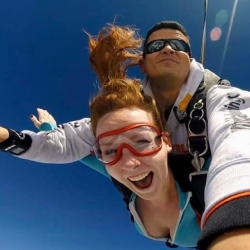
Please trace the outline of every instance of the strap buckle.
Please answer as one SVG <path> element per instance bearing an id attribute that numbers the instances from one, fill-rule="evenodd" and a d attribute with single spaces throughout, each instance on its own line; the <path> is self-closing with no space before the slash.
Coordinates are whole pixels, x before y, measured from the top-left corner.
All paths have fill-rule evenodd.
<path id="1" fill-rule="evenodd" d="M 199 101 L 195 103 L 193 109 L 190 113 L 190 119 L 187 126 L 188 130 L 188 148 L 190 153 L 194 158 L 192 161 L 193 166 L 195 167 L 197 171 L 201 171 L 205 161 L 201 156 L 205 155 L 208 152 L 209 148 L 207 136 L 207 124 L 204 118 L 204 109 L 203 111 L 204 104 L 201 98 Z"/>

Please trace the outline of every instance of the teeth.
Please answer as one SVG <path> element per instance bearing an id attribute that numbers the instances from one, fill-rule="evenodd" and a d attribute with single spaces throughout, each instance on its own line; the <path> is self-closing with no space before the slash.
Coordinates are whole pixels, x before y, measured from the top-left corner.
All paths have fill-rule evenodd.
<path id="1" fill-rule="evenodd" d="M 145 172 L 147 173 L 143 173 L 135 176 L 128 177 L 129 180 L 132 181 L 139 181 L 143 179 L 147 176 L 149 176 L 147 175 L 151 172 Z"/>

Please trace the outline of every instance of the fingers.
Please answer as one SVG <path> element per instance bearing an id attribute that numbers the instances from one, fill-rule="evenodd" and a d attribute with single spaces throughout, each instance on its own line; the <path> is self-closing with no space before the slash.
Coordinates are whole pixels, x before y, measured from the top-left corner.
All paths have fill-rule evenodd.
<path id="1" fill-rule="evenodd" d="M 57 124 L 54 118 L 48 111 L 43 109 L 37 108 L 38 116 L 39 118 L 38 119 L 41 123 L 46 122 L 52 123 L 56 125 L 57 125 Z"/>
<path id="2" fill-rule="evenodd" d="M 45 117 L 46 113 L 45 110 L 38 108 L 37 109 L 38 115 L 38 119 L 41 123 L 44 122 Z"/>
<path id="3" fill-rule="evenodd" d="M 34 123 L 35 127 L 39 129 L 41 125 L 41 122 L 37 120 L 36 116 L 32 115 L 30 115 L 30 118 L 33 123 Z"/>
<path id="4" fill-rule="evenodd" d="M 36 116 L 32 115 L 30 115 L 30 118 L 33 123 L 34 123 L 35 127 L 39 129 L 42 123 L 47 122 L 47 123 L 51 123 L 55 124 L 56 127 L 57 124 L 54 118 L 48 111 L 43 109 L 37 108 L 38 115 L 38 119 Z"/>
<path id="5" fill-rule="evenodd" d="M 57 123 L 55 119 L 54 120 L 53 116 L 48 113 L 48 118 L 50 122 L 56 125 L 57 125 Z"/>

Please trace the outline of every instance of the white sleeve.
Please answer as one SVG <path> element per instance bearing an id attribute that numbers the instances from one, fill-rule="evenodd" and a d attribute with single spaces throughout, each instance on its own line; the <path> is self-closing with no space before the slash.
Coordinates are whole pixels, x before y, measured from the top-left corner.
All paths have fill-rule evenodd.
<path id="1" fill-rule="evenodd" d="M 94 141 L 94 137 L 91 130 L 90 118 L 86 118 L 78 121 L 69 122 L 59 126 L 54 130 L 48 132 L 45 131 L 37 133 L 32 132 L 27 130 L 22 132 L 30 135 L 32 139 L 32 143 L 30 149 L 24 153 L 18 156 L 19 158 L 26 159 L 39 162 L 48 163 L 68 163 L 76 161 L 81 159 L 89 155 L 93 145 Z"/>
<path id="2" fill-rule="evenodd" d="M 214 86 L 209 91 L 207 97 L 208 136 L 212 155 L 212 161 L 208 173 L 205 195 L 205 203 L 206 207 L 202 219 L 202 227 L 204 227 L 205 222 L 215 209 L 230 201 L 239 197 L 250 195 L 250 110 L 250 92 L 241 90 L 240 89 L 228 86 Z"/>

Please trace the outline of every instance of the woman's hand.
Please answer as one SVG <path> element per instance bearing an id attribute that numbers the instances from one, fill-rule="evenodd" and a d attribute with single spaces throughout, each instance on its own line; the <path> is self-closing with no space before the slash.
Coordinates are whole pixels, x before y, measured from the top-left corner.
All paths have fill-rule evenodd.
<path id="1" fill-rule="evenodd" d="M 57 125 L 56 121 L 52 115 L 46 110 L 45 110 L 38 108 L 37 107 L 38 116 L 38 120 L 36 116 L 32 114 L 31 116 L 30 114 L 30 118 L 33 123 L 34 123 L 35 127 L 39 129 L 42 123 L 46 122 L 55 124 L 56 125 Z"/>
<path id="2" fill-rule="evenodd" d="M 2 127 L 0 127 L 0 143 L 8 139 L 9 138 L 9 134 L 8 130 Z"/>

